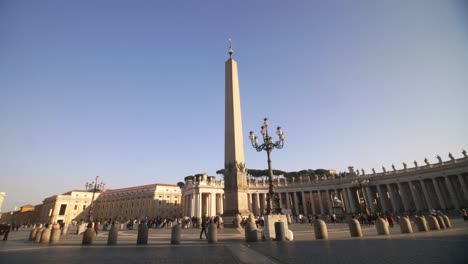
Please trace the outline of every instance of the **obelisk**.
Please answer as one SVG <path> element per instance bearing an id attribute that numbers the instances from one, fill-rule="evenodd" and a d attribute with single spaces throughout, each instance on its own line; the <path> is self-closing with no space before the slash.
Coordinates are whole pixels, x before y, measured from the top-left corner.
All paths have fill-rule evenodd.
<path id="1" fill-rule="evenodd" d="M 237 63 L 232 57 L 233 52 L 232 48 L 232 44 L 230 41 L 229 52 L 229 58 L 225 63 L 225 161 L 224 184 L 225 204 L 223 216 L 229 217 L 238 214 L 245 216 L 249 214 L 247 192 L 248 188 L 244 154 L 241 109 Z"/>

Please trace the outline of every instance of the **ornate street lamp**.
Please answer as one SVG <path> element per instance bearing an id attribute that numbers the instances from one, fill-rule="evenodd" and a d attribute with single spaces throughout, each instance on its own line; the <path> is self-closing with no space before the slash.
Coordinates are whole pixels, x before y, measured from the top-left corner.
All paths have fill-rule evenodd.
<path id="1" fill-rule="evenodd" d="M 361 178 L 361 176 L 359 175 L 357 175 L 357 179 L 353 180 L 351 183 L 358 187 L 363 193 L 363 195 L 365 195 L 364 192 L 363 187 L 369 184 L 369 179 L 365 178 Z M 364 204 L 364 208 L 366 215 L 368 212 L 367 203 L 365 198 L 363 200 Z"/>
<path id="2" fill-rule="evenodd" d="M 255 136 L 253 131 L 250 131 L 249 135 L 253 148 L 259 152 L 263 150 L 267 151 L 267 158 L 269 174 L 269 191 L 267 195 L 267 202 L 266 215 L 275 214 L 281 214 L 281 209 L 279 203 L 279 197 L 275 194 L 274 190 L 273 179 L 273 173 L 271 164 L 270 153 L 274 148 L 279 149 L 283 148 L 284 142 L 285 137 L 281 129 L 281 127 L 277 127 L 276 133 L 279 137 L 279 141 L 273 142 L 272 138 L 268 133 L 268 119 L 264 117 L 264 122 L 260 132 L 263 137 L 263 143 L 259 146 L 259 139 Z"/>
<path id="3" fill-rule="evenodd" d="M 92 198 L 89 211 L 88 218 L 88 222 L 91 222 L 92 220 L 92 213 L 94 205 L 94 200 L 95 194 L 96 192 L 100 192 L 105 189 L 104 188 L 105 184 L 101 182 L 102 183 L 98 183 L 98 180 L 99 176 L 96 176 L 95 181 L 90 183 L 86 182 L 85 186 L 87 191 L 93 192 Z"/>

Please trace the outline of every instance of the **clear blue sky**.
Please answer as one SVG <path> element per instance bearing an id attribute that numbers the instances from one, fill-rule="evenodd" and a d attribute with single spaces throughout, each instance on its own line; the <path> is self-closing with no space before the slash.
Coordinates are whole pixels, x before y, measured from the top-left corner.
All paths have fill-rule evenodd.
<path id="1" fill-rule="evenodd" d="M 224 164 L 224 63 L 227 58 L 228 38 L 232 38 L 239 71 L 247 168 L 262 169 L 266 167 L 266 154 L 254 152 L 248 141 L 248 130 L 258 130 L 264 116 L 270 117 L 272 126 L 281 125 L 286 135 L 285 148 L 272 154 L 274 168 L 289 171 L 305 169 L 330 168 L 342 171 L 350 165 L 370 171 L 374 166 L 379 172 L 382 165 L 421 162 L 426 157 L 434 163 L 437 153 L 447 159 L 448 151 L 460 158 L 462 148 L 468 149 L 468 1 L 432 0 L 368 1 L 38 1 L 2 0 L 0 6 L 0 190 L 7 193 L 3 212 L 28 203 L 39 204 L 45 197 L 79 188 L 99 174 L 109 189 L 153 183 L 176 183 L 188 175 L 205 172 L 214 175 Z"/>

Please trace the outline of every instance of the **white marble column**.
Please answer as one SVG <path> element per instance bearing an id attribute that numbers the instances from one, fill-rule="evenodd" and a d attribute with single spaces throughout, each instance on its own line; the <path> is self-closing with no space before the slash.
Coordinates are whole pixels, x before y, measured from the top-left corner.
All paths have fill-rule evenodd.
<path id="1" fill-rule="evenodd" d="M 325 214 L 323 202 L 322 197 L 321 191 L 319 190 L 318 189 L 318 194 L 320 209 L 320 213 L 321 215 Z"/>
<path id="2" fill-rule="evenodd" d="M 195 214 L 196 217 L 201 217 L 202 215 L 202 207 L 201 202 L 202 204 L 202 198 L 201 200 L 202 193 L 198 193 L 197 195 L 196 193 L 195 205 L 196 209 Z"/>
<path id="3" fill-rule="evenodd" d="M 376 185 L 377 189 L 379 195 L 380 203 L 382 207 L 383 212 L 385 212 L 389 211 L 389 209 L 387 203 L 387 193 L 383 191 L 380 185 L 378 184 Z"/>
<path id="4" fill-rule="evenodd" d="M 249 212 L 253 213 L 253 203 L 252 194 L 250 193 L 246 194 L 248 195 L 248 206 Z"/>
<path id="5" fill-rule="evenodd" d="M 455 209 L 459 209 L 460 208 L 458 200 L 455 194 L 454 189 L 450 180 L 448 176 L 447 176 L 443 178 L 448 190 L 450 198 L 451 198 L 452 204 L 455 208 Z"/>
<path id="6" fill-rule="evenodd" d="M 365 200 L 366 206 L 371 212 L 374 212 L 375 210 L 373 203 L 373 202 L 370 197 L 370 191 L 368 187 L 369 186 L 363 186 L 362 188 L 364 200 Z"/>
<path id="7" fill-rule="evenodd" d="M 431 198 L 428 192 L 425 184 L 423 180 L 420 180 L 420 183 L 423 191 L 424 197 L 426 201 L 427 207 L 428 205 L 427 209 L 429 209 L 429 210 L 433 208 L 434 208 L 434 206 L 432 202 Z"/>
<path id="8" fill-rule="evenodd" d="M 305 216 L 307 216 L 308 215 L 307 210 L 307 204 L 306 197 L 304 191 L 301 192 L 302 197 L 300 198 L 302 198 L 303 210 Z"/>
<path id="9" fill-rule="evenodd" d="M 392 206 L 394 212 L 399 212 L 400 210 L 397 197 L 395 192 L 390 184 L 387 184 L 387 189 L 390 194 L 390 198 Z"/>
<path id="10" fill-rule="evenodd" d="M 432 181 L 434 188 L 435 189 L 438 200 L 441 207 L 441 208 L 438 209 L 443 209 L 447 208 L 444 197 L 443 197 L 437 181 L 436 178 L 432 178 Z"/>

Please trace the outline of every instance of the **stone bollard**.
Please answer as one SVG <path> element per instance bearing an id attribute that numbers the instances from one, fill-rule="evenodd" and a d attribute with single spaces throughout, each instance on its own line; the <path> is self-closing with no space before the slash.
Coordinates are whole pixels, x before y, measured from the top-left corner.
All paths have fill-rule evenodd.
<path id="1" fill-rule="evenodd" d="M 66 236 L 68 232 L 68 224 L 65 224 L 61 230 L 61 234 L 62 236 Z"/>
<path id="2" fill-rule="evenodd" d="M 361 228 L 361 226 L 358 220 L 354 219 L 351 219 L 350 223 L 349 221 L 349 225 L 350 233 L 351 237 L 361 237 L 363 236 Z"/>
<path id="3" fill-rule="evenodd" d="M 173 226 L 171 232 L 171 244 L 180 244 L 181 236 L 181 225 L 179 224 L 177 224 Z"/>
<path id="4" fill-rule="evenodd" d="M 314 228 L 315 238 L 318 239 L 328 239 L 328 234 L 327 227 L 324 221 L 319 219 L 316 219 L 314 223 Z"/>
<path id="5" fill-rule="evenodd" d="M 210 223 L 208 227 L 208 243 L 217 243 L 218 241 L 217 232 L 217 228 L 215 223 Z"/>
<path id="6" fill-rule="evenodd" d="M 137 245 L 147 245 L 148 243 L 148 228 L 146 224 L 140 224 L 140 226 L 138 229 Z"/>
<path id="7" fill-rule="evenodd" d="M 40 243 L 46 244 L 44 243 L 47 243 L 47 245 L 50 241 L 51 233 L 51 227 L 49 226 L 42 231 Z"/>
<path id="8" fill-rule="evenodd" d="M 274 223 L 275 231 L 275 240 L 278 241 L 284 241 L 285 239 L 285 231 L 284 222 L 276 222 Z"/>
<path id="9" fill-rule="evenodd" d="M 41 227 L 41 228 L 38 229 L 36 234 L 34 242 L 39 243 L 41 241 L 42 231 L 45 229 Z"/>
<path id="10" fill-rule="evenodd" d="M 50 243 L 51 244 L 55 244 L 59 242 L 61 234 L 61 229 L 59 228 L 53 228 L 51 232 Z"/>
<path id="11" fill-rule="evenodd" d="M 108 236 L 107 245 L 116 245 L 117 243 L 118 234 L 118 230 L 115 224 L 112 224 L 110 229 L 109 232 Z"/>
<path id="12" fill-rule="evenodd" d="M 89 223 L 87 226 L 87 228 L 84 232 L 82 241 L 82 245 L 91 245 L 96 236 L 96 234 L 92 226 L 92 223 Z"/>
<path id="13" fill-rule="evenodd" d="M 436 216 L 437 222 L 439 223 L 440 229 L 444 229 L 446 228 L 444 220 L 442 216 Z"/>
<path id="14" fill-rule="evenodd" d="M 446 228 L 450 228 L 452 227 L 450 219 L 449 220 L 448 216 L 444 215 L 442 217 L 444 221 L 444 223 L 446 227 Z"/>
<path id="15" fill-rule="evenodd" d="M 32 228 L 30 234 L 29 239 L 30 241 L 34 241 L 38 230 L 40 228 L 38 227 L 34 227 L 36 228 Z"/>
<path id="16" fill-rule="evenodd" d="M 224 221 L 222 217 L 220 216 L 219 215 L 218 222 L 218 227 L 219 229 L 223 229 L 224 227 Z"/>
<path id="17" fill-rule="evenodd" d="M 255 224 L 255 220 L 252 214 L 250 214 L 246 225 L 244 229 L 245 229 L 245 238 L 246 242 L 257 242 L 258 240 L 256 222 Z"/>
<path id="18" fill-rule="evenodd" d="M 440 230 L 440 228 L 437 218 L 433 216 L 428 216 L 427 219 L 428 225 L 430 230 Z"/>
<path id="19" fill-rule="evenodd" d="M 240 214 L 237 214 L 234 221 L 234 228 L 238 228 L 241 227 L 240 223 L 242 222 L 242 218 Z"/>
<path id="20" fill-rule="evenodd" d="M 401 219 L 400 217 L 399 223 L 401 231 L 401 233 L 413 233 L 412 227 L 411 223 L 407 217 L 402 217 Z"/>
<path id="21" fill-rule="evenodd" d="M 426 219 L 425 220 L 424 216 L 418 217 L 420 216 L 416 216 L 415 221 L 416 224 L 419 232 L 426 232 L 428 231 L 428 227 Z"/>
<path id="22" fill-rule="evenodd" d="M 375 222 L 376 228 L 378 235 L 387 235 L 391 234 L 389 232 L 388 223 L 382 218 L 378 217 L 376 223 Z"/>

